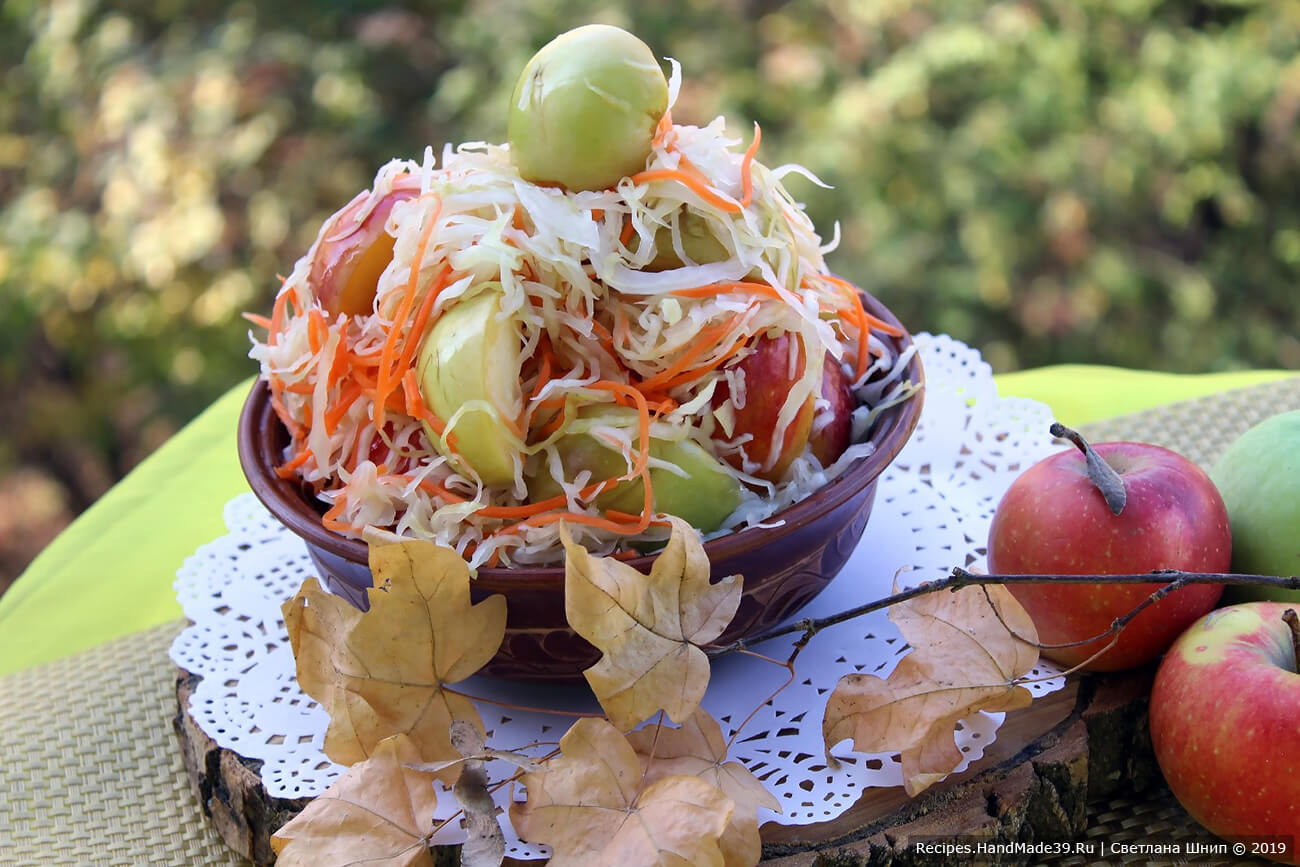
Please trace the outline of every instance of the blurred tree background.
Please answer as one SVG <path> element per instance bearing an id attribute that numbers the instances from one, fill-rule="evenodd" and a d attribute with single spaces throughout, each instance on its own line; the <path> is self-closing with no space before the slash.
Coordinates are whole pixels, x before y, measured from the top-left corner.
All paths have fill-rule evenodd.
<path id="1" fill-rule="evenodd" d="M 418 158 L 427 144 L 504 138 L 505 103 L 515 76 L 532 52 L 558 32 L 593 20 L 623 25 L 684 66 L 685 83 L 673 118 L 702 124 L 720 114 L 745 138 L 752 120 L 762 124 L 765 163 L 802 162 L 835 188 L 791 182 L 827 237 L 838 220 L 843 240 L 832 266 L 888 303 L 914 329 L 947 332 L 978 347 L 998 371 L 1057 362 L 1089 362 L 1183 371 L 1300 365 L 1300 2 L 1063 0 L 981 3 L 964 0 L 660 0 L 655 3 L 524 0 L 202 2 L 198 0 L 4 0 L 0 20 L 0 314 L 0 587 L 60 527 L 211 400 L 254 372 L 241 310 L 268 311 L 277 280 L 306 249 L 323 219 L 370 181 L 376 168 L 394 155 Z"/>

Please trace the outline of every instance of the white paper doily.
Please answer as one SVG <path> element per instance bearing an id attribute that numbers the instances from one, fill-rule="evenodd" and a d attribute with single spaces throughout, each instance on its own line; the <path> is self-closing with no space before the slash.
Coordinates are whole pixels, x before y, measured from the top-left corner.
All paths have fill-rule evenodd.
<path id="1" fill-rule="evenodd" d="M 169 655 L 178 666 L 203 677 L 190 701 L 191 716 L 218 745 L 262 762 L 261 777 L 270 795 L 287 798 L 314 796 L 325 790 L 343 770 L 321 752 L 328 715 L 299 689 L 279 607 L 314 570 L 303 543 L 270 516 L 251 493 L 228 502 L 224 515 L 229 534 L 199 548 L 179 569 L 174 587 L 185 614 L 193 622 L 174 641 Z M 896 573 L 905 585 L 944 576 L 953 565 L 983 568 L 989 522 L 1002 493 L 1023 468 L 1057 449 L 1047 431 L 1052 419 L 1048 407 L 1032 401 L 998 397 L 990 369 L 975 350 L 949 337 L 920 334 L 916 339 L 927 379 L 923 413 L 915 434 L 879 482 L 875 504 L 861 542 L 837 579 L 797 616 L 826 616 L 887 595 Z M 821 631 L 797 658 L 796 680 L 755 711 L 756 705 L 785 682 L 786 670 L 739 654 L 716 660 L 704 706 L 734 740 L 729 753 L 759 777 L 782 805 L 781 814 L 761 810 L 760 823 L 806 824 L 830 820 L 854 804 L 863 788 L 902 785 L 898 756 L 854 754 L 846 741 L 834 750 L 840 766 L 827 767 L 821 737 L 821 717 L 827 695 L 841 676 L 860 671 L 886 676 L 907 647 L 883 610 Z M 557 741 L 571 722 L 566 716 L 518 711 L 479 701 L 490 745 L 504 750 Z M 599 709 L 584 686 L 540 686 L 473 677 L 456 686 L 461 692 L 514 705 L 590 711 Z M 963 721 L 956 741 L 970 763 L 995 739 L 1004 714 L 980 714 Z M 523 859 L 546 857 L 546 848 L 520 842 L 502 813 L 510 856 Z M 794 637 L 775 640 L 760 649 L 768 656 L 786 659 Z M 1028 686 L 1037 697 L 1063 687 L 1065 678 L 1051 677 Z M 439 792 L 439 817 L 453 816 L 457 806 L 451 792 Z M 452 822 L 435 841 L 456 842 L 464 836 Z M 504 779 L 514 770 L 500 763 L 488 769 L 493 779 Z M 1033 674 L 1047 678 L 1060 672 L 1045 662 Z M 507 808 L 511 786 L 498 791 L 498 804 Z"/>

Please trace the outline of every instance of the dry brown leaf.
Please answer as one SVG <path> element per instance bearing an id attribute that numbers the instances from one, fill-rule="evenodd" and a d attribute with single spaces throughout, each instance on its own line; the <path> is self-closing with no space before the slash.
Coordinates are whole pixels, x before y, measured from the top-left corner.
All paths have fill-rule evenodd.
<path id="1" fill-rule="evenodd" d="M 432 775 L 405 767 L 419 755 L 415 745 L 403 735 L 397 735 L 378 744 L 369 758 L 349 768 L 330 788 L 317 797 L 273 836 L 271 842 L 279 867 L 331 867 L 361 863 L 394 867 L 421 867 L 434 864 L 427 841 L 433 830 L 436 799 Z"/>
<path id="2" fill-rule="evenodd" d="M 761 842 L 758 823 L 758 808 L 763 807 L 780 812 L 779 802 L 746 767 L 735 761 L 727 762 L 727 748 L 719 725 L 713 717 L 701 709 L 696 711 L 682 726 L 675 728 L 660 725 L 646 726 L 628 735 L 627 739 L 639 755 L 646 784 L 675 774 L 698 777 L 722 791 L 736 805 L 731 820 L 719 842 L 727 867 L 747 867 L 758 863 L 761 857 Z"/>
<path id="3" fill-rule="evenodd" d="M 1029 615 L 1003 586 L 992 586 L 931 593 L 894 606 L 889 615 L 912 648 L 885 680 L 873 675 L 849 675 L 841 678 L 828 700 L 822 725 L 827 751 L 844 738 L 853 738 L 855 749 L 862 752 L 900 752 L 906 792 L 913 796 L 948 775 L 963 760 L 954 738 L 955 723 L 977 711 L 1006 711 L 1029 705 L 1033 695 L 1015 681 L 1030 671 L 1038 660 L 1038 649 L 1010 634 L 1008 627 L 1031 643 L 1038 639 Z"/>
<path id="4" fill-rule="evenodd" d="M 452 720 L 466 720 L 481 731 L 484 727 L 471 701 L 442 687 L 472 675 L 494 655 L 504 635 L 506 604 L 501 595 L 470 604 L 470 578 L 467 565 L 455 551 L 429 542 L 412 541 L 370 548 L 370 565 L 379 589 L 369 590 L 370 610 L 364 614 L 339 597 L 322 590 L 314 579 L 308 579 L 295 597 L 281 607 L 296 660 L 298 680 L 304 692 L 316 699 L 331 716 L 323 750 L 335 762 L 350 764 L 366 758 L 380 741 L 396 733 L 408 734 L 419 750 L 419 760 L 430 762 L 460 758 L 449 739 Z"/>
<path id="5" fill-rule="evenodd" d="M 613 558 L 594 558 L 562 529 L 566 558 L 565 602 L 569 625 L 602 652 L 602 659 L 583 673 L 608 717 L 619 729 L 630 729 L 663 709 L 674 722 L 686 721 L 696 709 L 706 690 L 710 671 L 708 658 L 698 646 L 715 640 L 731 620 L 741 599 L 742 580 L 737 574 L 710 585 L 710 564 L 695 529 L 679 519 L 671 517 L 671 536 L 648 576 Z"/>
<path id="6" fill-rule="evenodd" d="M 724 867 L 724 858 L 718 843 L 735 809 L 731 800 L 718 788 L 695 776 L 673 775 L 645 784 L 636 752 L 620 732 L 606 720 L 591 718 L 578 720 L 560 741 L 562 755 L 548 761 L 541 771 L 522 777 L 528 800 L 511 808 L 512 822 L 523 839 L 552 847 L 551 867 L 600 864 L 622 867 Z"/>

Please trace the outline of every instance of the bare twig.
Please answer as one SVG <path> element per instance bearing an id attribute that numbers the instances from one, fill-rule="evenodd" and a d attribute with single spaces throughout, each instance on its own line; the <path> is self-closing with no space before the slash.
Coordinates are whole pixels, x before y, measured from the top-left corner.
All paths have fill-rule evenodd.
<path id="1" fill-rule="evenodd" d="M 955 566 L 947 577 L 915 586 L 823 618 L 807 618 L 765 632 L 753 637 L 710 648 L 705 652 L 714 657 L 745 649 L 776 638 L 799 633 L 796 651 L 801 650 L 814 635 L 826 628 L 925 594 L 946 590 L 951 591 L 974 585 L 1004 585 L 1048 583 L 1135 585 L 1165 583 L 1131 611 L 1115 621 L 1107 632 L 1073 644 L 1087 644 L 1118 632 L 1145 608 L 1177 589 L 1194 584 L 1216 584 L 1270 586 L 1283 589 L 1300 590 L 1300 576 L 1283 577 L 1251 574 L 1187 572 L 1170 570 L 1114 575 L 1071 575 L 1049 574 L 1007 575 L 980 575 Z"/>

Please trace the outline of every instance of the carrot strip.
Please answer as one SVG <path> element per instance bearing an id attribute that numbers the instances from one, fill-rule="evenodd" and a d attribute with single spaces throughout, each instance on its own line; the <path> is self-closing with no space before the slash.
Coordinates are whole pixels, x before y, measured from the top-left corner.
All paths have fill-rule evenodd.
<path id="1" fill-rule="evenodd" d="M 355 528 L 343 521 L 338 520 L 338 516 L 342 511 L 346 502 L 346 491 L 340 491 L 337 499 L 321 518 L 322 525 L 331 530 L 342 533 L 355 532 Z"/>
<path id="2" fill-rule="evenodd" d="M 436 275 L 418 309 L 412 326 L 405 336 L 402 351 L 395 370 L 404 371 L 411 366 L 415 351 L 422 339 L 435 302 L 442 289 L 446 287 L 446 277 L 448 273 L 448 267 L 445 263 Z"/>
<path id="3" fill-rule="evenodd" d="M 632 183 L 638 185 L 659 180 L 674 180 L 686 186 L 707 202 L 721 210 L 731 213 L 739 213 L 742 209 L 738 203 L 724 198 L 716 191 L 705 183 L 685 171 L 674 169 L 654 169 L 640 172 L 629 177 Z"/>
<path id="4" fill-rule="evenodd" d="M 328 329 L 319 308 L 313 307 L 308 312 L 308 336 L 310 348 L 313 353 L 318 353 L 326 340 Z"/>
<path id="5" fill-rule="evenodd" d="M 761 128 L 756 121 L 754 127 L 754 137 L 742 160 L 741 171 L 742 195 L 740 202 L 742 209 L 748 207 L 752 200 L 753 191 L 752 164 L 761 140 Z"/>
<path id="6" fill-rule="evenodd" d="M 271 319 L 267 317 L 262 316 L 248 312 L 244 312 L 240 315 L 246 320 L 256 326 L 264 329 L 269 332 L 272 327 Z"/>
<path id="7" fill-rule="evenodd" d="M 665 111 L 656 127 L 652 140 L 652 146 L 656 147 L 662 145 L 668 133 L 673 127 L 670 111 Z"/>
<path id="8" fill-rule="evenodd" d="M 722 354 L 712 361 L 685 371 L 673 377 L 661 386 L 661 390 L 667 391 L 680 385 L 691 382 L 710 372 L 732 358 L 747 341 L 747 336 L 742 335 Z"/>
<path id="9" fill-rule="evenodd" d="M 401 383 L 405 400 L 404 409 L 407 415 L 427 422 L 430 426 L 439 436 L 444 436 L 446 429 L 445 423 L 434 414 L 425 403 L 419 392 L 414 369 L 408 368 L 402 378 Z M 447 445 L 452 446 L 450 440 Z"/>
<path id="10" fill-rule="evenodd" d="M 695 299 L 713 297 L 737 291 L 742 291 L 779 301 L 783 299 L 779 292 L 773 287 L 767 284 L 749 281 L 735 281 L 711 284 L 697 287 L 671 290 L 669 294 L 679 297 Z"/>
<path id="11" fill-rule="evenodd" d="M 713 328 L 703 329 L 692 343 L 673 364 L 659 373 L 643 381 L 640 385 L 641 389 L 648 392 L 660 391 L 685 370 L 699 357 L 715 347 L 722 338 L 734 328 L 741 318 L 741 314 L 733 314 L 727 321 Z"/>
<path id="12" fill-rule="evenodd" d="M 277 476 L 283 479 L 287 479 L 293 476 L 296 470 L 313 457 L 313 453 L 308 447 L 299 452 L 290 460 L 275 468 L 275 472 Z"/>
<path id="13" fill-rule="evenodd" d="M 441 212 L 441 197 L 436 197 L 433 211 L 422 231 L 415 255 L 412 260 L 408 281 L 391 328 L 386 338 L 381 356 L 376 386 L 375 423 L 377 428 L 382 427 L 388 397 L 397 389 L 399 372 L 395 365 L 394 355 L 402 326 L 410 315 L 418 289 L 419 271 L 429 242 Z"/>
<path id="14" fill-rule="evenodd" d="M 285 312 L 289 299 L 290 291 L 283 287 L 277 294 L 273 304 L 268 341 L 269 345 L 274 346 L 282 329 Z"/>
<path id="15" fill-rule="evenodd" d="M 332 435 L 336 429 L 338 424 L 351 406 L 361 395 L 363 390 L 360 384 L 354 381 L 346 386 L 333 406 L 329 407 L 326 412 L 324 418 L 326 433 Z"/>

